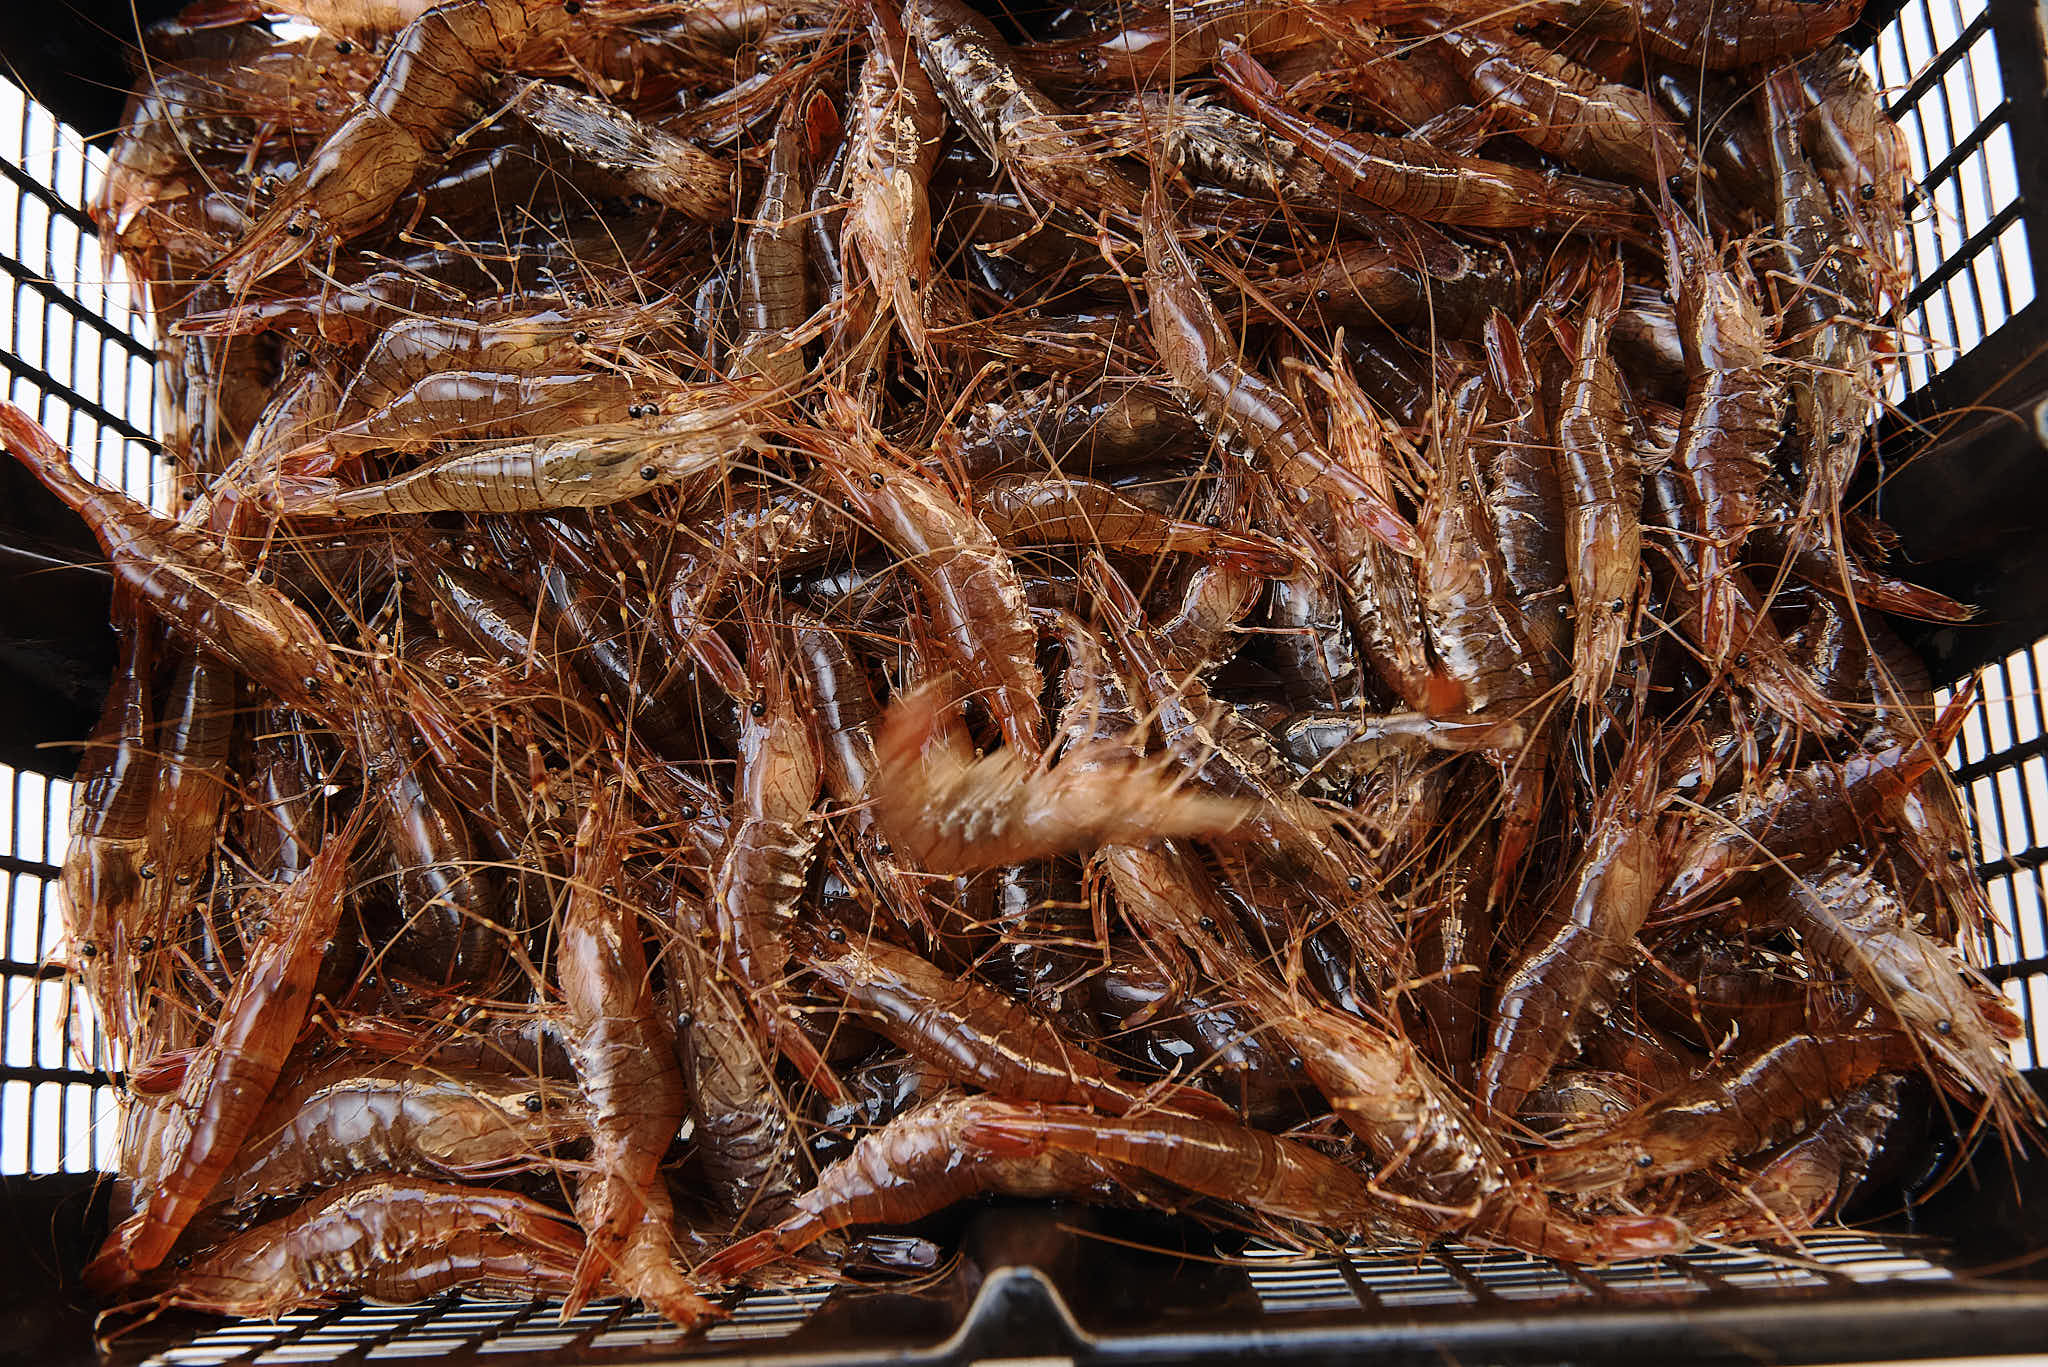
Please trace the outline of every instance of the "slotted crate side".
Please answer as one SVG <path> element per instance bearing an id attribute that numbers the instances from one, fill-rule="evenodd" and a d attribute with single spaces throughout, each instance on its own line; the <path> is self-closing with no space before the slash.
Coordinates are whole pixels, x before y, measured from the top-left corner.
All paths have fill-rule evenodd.
<path id="1" fill-rule="evenodd" d="M 1894 398 L 1921 423 L 1971 399 L 2022 393 L 2038 354 L 2043 304 L 2036 295 L 2048 234 L 2028 232 L 2047 162 L 2037 9 L 2018 0 L 1917 2 L 1874 7 L 1864 26 L 1867 66 L 1890 93 L 1921 189 L 1914 215 L 1908 325 L 1923 343 L 1903 357 Z M 10 84 L 0 83 L 0 275 L 5 275 L 9 396 L 36 412 L 96 477 L 165 508 L 173 495 L 156 476 L 151 342 L 123 282 L 105 280 L 81 205 L 105 161 Z M 1951 1278 L 1938 1263 L 1857 1234 L 1815 1237 L 1802 1262 L 1731 1252 L 1584 1271 L 1520 1256 L 1447 1249 L 1407 1258 L 1363 1251 L 1327 1261 L 1255 1252 L 1246 1273 L 1255 1310 L 1308 1326 L 1329 1315 L 1493 1311 L 1537 1301 L 1565 1307 L 1643 1296 L 1654 1306 L 1681 1299 Z M 112 1153 L 111 1099 L 96 1038 L 65 1044 L 54 885 L 70 785 L 25 769 L 0 767 L 0 869 L 9 881 L 0 929 L 0 1174 L 104 1170 Z M 356 1307 L 211 1328 L 161 1351 L 161 1362 L 484 1360 L 757 1349 L 798 1332 L 829 1293 L 812 1288 L 747 1296 L 710 1336 L 686 1344 L 654 1317 L 616 1305 L 594 1306 L 563 1326 L 544 1308 L 447 1299 L 424 1307 Z M 2016 1055 L 2024 1067 L 2039 1067 L 2048 1001 L 2048 926 L 2040 870 L 2048 861 L 2048 744 L 2037 686 L 2048 644 L 2028 645 L 1982 668 L 1986 702 L 1955 749 L 1999 920 L 1988 955 L 2028 1025 Z M 1923 554 L 1943 528 L 1899 495 L 1939 462 L 1920 462 L 1888 474 L 1876 504 Z M 1952 678 L 1982 630 L 1921 642 Z M 1879 461 L 1907 452 L 1920 434 L 1894 431 L 1879 447 Z M 1945 463 L 1981 450 L 1960 437 L 1945 444 Z"/>

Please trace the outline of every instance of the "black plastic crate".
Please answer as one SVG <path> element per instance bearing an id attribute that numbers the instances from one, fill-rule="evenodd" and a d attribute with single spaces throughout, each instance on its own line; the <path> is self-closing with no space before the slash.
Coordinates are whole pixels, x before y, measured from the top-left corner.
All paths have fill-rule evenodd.
<path id="1" fill-rule="evenodd" d="M 553 1307 L 448 1297 L 416 1307 L 351 1306 L 252 1323 L 173 1317 L 116 1343 L 113 1358 L 154 1364 L 645 1361 L 988 1364 L 1255 1360 L 1294 1362 L 1835 1362 L 2048 1351 L 2048 1286 L 2029 1279 L 2048 1250 L 2048 1156 L 2008 1163 L 1987 1145 L 1966 1177 L 1927 1193 L 1915 1184 L 1950 1155 L 1937 1140 L 1916 1171 L 1902 1172 L 1858 1229 L 1814 1233 L 1798 1252 L 1729 1249 L 1585 1270 L 1519 1254 L 1448 1246 L 1303 1258 L 1272 1249 L 1215 1249 L 1198 1230 L 1074 1206 L 983 1205 L 951 1216 L 958 1262 L 925 1285 L 790 1288 L 735 1296 L 730 1319 L 693 1338 L 630 1306 L 600 1302 L 561 1324 Z M 1979 678 L 1984 698 L 1950 757 L 1967 797 L 1998 924 L 1984 957 L 2027 1023 L 2016 1057 L 2039 1087 L 2048 1073 L 2048 468 L 2048 100 L 2042 0 L 1877 0 L 1853 33 L 1906 134 L 1917 182 L 1907 326 L 1916 336 L 1876 443 L 1873 506 L 1902 533 L 1917 578 L 1986 608 L 1978 624 L 1925 630 L 1916 642 L 1939 679 Z M 112 1087 L 97 1039 L 66 1036 L 55 883 L 77 741 L 92 724 L 112 658 L 106 591 L 90 540 L 8 462 L 0 462 L 0 1121 L 0 1362 L 92 1359 L 91 1309 L 74 1283 L 105 1222 L 94 1193 L 114 1146 Z M 0 47 L 15 81 L 0 81 L 0 361 L 10 398 L 31 410 L 102 479 L 167 508 L 175 497 L 155 464 L 151 343 L 120 282 L 107 280 L 82 206 L 98 158 L 76 130 L 102 135 L 119 115 L 124 39 L 174 0 L 60 0 L 52 12 L 0 5 Z"/>

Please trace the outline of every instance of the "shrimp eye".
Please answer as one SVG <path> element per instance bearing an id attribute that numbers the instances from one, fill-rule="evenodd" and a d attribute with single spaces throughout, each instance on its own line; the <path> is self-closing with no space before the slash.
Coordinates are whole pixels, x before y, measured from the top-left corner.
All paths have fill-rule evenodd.
<path id="1" fill-rule="evenodd" d="M 1733 663 L 1737 669 L 1747 668 L 1749 662 L 1749 658 L 1746 652 L 1740 652 L 1735 657 Z"/>
<path id="2" fill-rule="evenodd" d="M 749 710 L 751 716 L 758 719 L 764 717 L 767 709 L 765 702 L 757 700 L 750 705 Z"/>
<path id="3" fill-rule="evenodd" d="M 86 959 L 92 959 L 97 957 L 99 951 L 95 943 L 88 941 L 82 943 L 79 947 L 79 954 Z"/>
<path id="4" fill-rule="evenodd" d="M 847 937 L 843 928 L 835 925 L 828 928 L 826 935 L 827 939 L 834 943 L 843 943 Z"/>
<path id="5" fill-rule="evenodd" d="M 1315 291 L 1314 296 L 1317 302 L 1324 303 L 1330 302 L 1333 297 L 1332 292 L 1326 288 L 1320 288 Z"/>
<path id="6" fill-rule="evenodd" d="M 145 880 L 153 880 L 157 875 L 157 869 L 152 865 L 143 865 L 139 870 L 139 876 Z"/>
<path id="7" fill-rule="evenodd" d="M 651 482 L 657 478 L 659 472 L 656 466 L 650 464 L 642 467 L 639 472 L 643 480 Z"/>
<path id="8" fill-rule="evenodd" d="M 313 676 L 306 676 L 301 681 L 302 686 L 308 693 L 317 694 L 321 691 L 321 684 L 318 678 Z"/>
<path id="9" fill-rule="evenodd" d="M 1828 433 L 1828 441 L 1830 445 L 1841 445 L 1847 440 L 1847 433 L 1842 428 L 1835 428 Z"/>
<path id="10" fill-rule="evenodd" d="M 174 880 L 179 887 L 186 887 L 190 885 L 192 881 L 192 875 L 188 872 L 182 872 L 175 876 Z"/>
<path id="11" fill-rule="evenodd" d="M 1219 527 L 1221 523 L 1220 515 L 1214 513 L 1206 514 L 1203 520 L 1205 526 L 1214 527 Z"/>
<path id="12" fill-rule="evenodd" d="M 200 493 L 197 488 L 189 486 L 181 489 L 180 493 L 183 500 L 188 502 L 196 500 Z"/>
<path id="13" fill-rule="evenodd" d="M 1638 1155 L 1635 1161 L 1639 1168 L 1646 1169 L 1654 1166 L 1655 1161 L 1652 1155 L 1646 1152 Z"/>
<path id="14" fill-rule="evenodd" d="M 354 44 L 349 40 L 344 39 L 336 41 L 335 50 L 338 55 L 345 56 L 351 55 L 354 50 Z"/>
<path id="15" fill-rule="evenodd" d="M 853 512 L 853 505 L 850 498 L 841 498 L 840 505 L 842 511 L 849 513 Z"/>
<path id="16" fill-rule="evenodd" d="M 1362 892 L 1364 885 L 1364 881 L 1361 876 L 1353 874 L 1347 878 L 1347 887 L 1354 892 Z"/>
<path id="17" fill-rule="evenodd" d="M 1411 55 L 1409 51 L 1403 49 L 1395 53 L 1396 60 L 1403 61 L 1409 60 Z"/>
<path id="18" fill-rule="evenodd" d="M 885 478 L 880 472 L 876 472 L 870 474 L 870 482 L 874 487 L 879 488 L 883 487 L 885 483 Z"/>
<path id="19" fill-rule="evenodd" d="M 1625 601 L 1622 599 L 1615 599 L 1610 605 L 1611 611 L 1619 613 L 1625 610 Z"/>
<path id="20" fill-rule="evenodd" d="M 1934 1022 L 1934 1028 L 1937 1033 L 1943 1036 L 1949 1035 L 1953 1029 L 1953 1025 L 1950 1019 L 1944 1018 Z"/>
<path id="21" fill-rule="evenodd" d="M 572 343 L 579 345 L 587 344 L 590 339 L 587 331 L 577 330 L 572 335 Z"/>
<path id="22" fill-rule="evenodd" d="M 153 937 L 144 936 L 139 938 L 136 943 L 136 948 L 139 953 L 147 954 L 153 951 L 156 943 Z"/>
<path id="23" fill-rule="evenodd" d="M 301 349 L 294 352 L 293 359 L 294 364 L 301 367 L 309 366 L 312 358 L 309 351 Z"/>
<path id="24" fill-rule="evenodd" d="M 415 735 L 410 738 L 411 749 L 420 750 L 425 748 L 425 742 L 423 736 Z"/>
<path id="25" fill-rule="evenodd" d="M 684 805 L 678 809 L 678 816 L 685 821 L 695 820 L 699 814 L 698 809 L 691 805 Z"/>
<path id="26" fill-rule="evenodd" d="M 616 884 L 607 883 L 601 886 L 601 892 L 604 896 L 609 897 L 616 896 Z"/>
<path id="27" fill-rule="evenodd" d="M 523 1099 L 524 1109 L 530 1113 L 539 1114 L 543 1108 L 542 1098 L 537 1094 L 530 1094 Z"/>
<path id="28" fill-rule="evenodd" d="M 452 688 L 458 686 L 459 682 L 458 676 L 452 673 L 443 675 L 443 682 L 447 687 Z"/>
<path id="29" fill-rule="evenodd" d="M 563 7 L 565 13 L 571 16 L 580 14 L 582 7 L 581 0 L 565 0 Z"/>
<path id="30" fill-rule="evenodd" d="M 1287 1061 L 1287 1066 L 1290 1071 L 1300 1071 L 1304 1066 L 1304 1060 L 1299 1056 L 1292 1056 Z"/>
<path id="31" fill-rule="evenodd" d="M 294 221 L 285 226 L 284 231 L 287 236 L 295 238 L 302 237 L 306 231 L 303 224 Z"/>
<path id="32" fill-rule="evenodd" d="M 1216 923 L 1213 917 L 1204 915 L 1200 918 L 1198 924 L 1201 929 L 1208 932 L 1213 932 L 1216 928 Z"/>
<path id="33" fill-rule="evenodd" d="M 1877 187 L 1873 184 L 1864 184 L 1859 189 L 1860 197 L 1866 201 L 1875 200 L 1877 193 Z"/>
<path id="34" fill-rule="evenodd" d="M 1530 26 L 1525 22 L 1516 22 L 1511 26 L 1513 32 L 1517 35 L 1526 35 L 1530 30 Z"/>
<path id="35" fill-rule="evenodd" d="M 1960 849 L 1952 849 L 1947 852 L 1947 858 L 1953 863 L 1962 863 L 1966 858 L 1966 853 Z"/>

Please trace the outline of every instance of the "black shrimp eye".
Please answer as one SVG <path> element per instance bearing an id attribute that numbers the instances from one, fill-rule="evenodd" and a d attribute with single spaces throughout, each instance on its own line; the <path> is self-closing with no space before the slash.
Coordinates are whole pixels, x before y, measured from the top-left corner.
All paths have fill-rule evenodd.
<path id="1" fill-rule="evenodd" d="M 1749 662 L 1749 658 L 1746 652 L 1739 652 L 1734 658 L 1733 663 L 1737 669 L 1743 669 L 1748 667 Z"/>
<path id="2" fill-rule="evenodd" d="M 1612 612 L 1619 613 L 1624 611 L 1626 605 L 1624 599 L 1617 599 L 1612 601 L 1610 607 Z"/>
<path id="3" fill-rule="evenodd" d="M 1353 874 L 1346 879 L 1348 889 L 1354 892 L 1362 892 L 1364 885 L 1363 877 Z"/>
<path id="4" fill-rule="evenodd" d="M 285 226 L 284 231 L 286 235 L 295 238 L 303 236 L 306 230 L 303 224 L 294 221 Z"/>
<path id="5" fill-rule="evenodd" d="M 1654 1166 L 1655 1161 L 1652 1155 L 1648 1153 L 1643 1153 L 1638 1155 L 1635 1161 L 1639 1168 L 1647 1169 Z"/>
<path id="6" fill-rule="evenodd" d="M 1950 1019 L 1944 1018 L 1936 1021 L 1934 1027 L 1935 1031 L 1942 1036 L 1947 1036 L 1953 1031 L 1953 1025 Z"/>
<path id="7" fill-rule="evenodd" d="M 446 686 L 450 688 L 454 688 L 458 686 L 460 681 L 457 675 L 451 673 L 443 675 L 443 681 Z"/>
<path id="8" fill-rule="evenodd" d="M 523 1101 L 524 1109 L 530 1113 L 539 1114 L 543 1108 L 542 1098 L 537 1094 L 528 1094 Z"/>
<path id="9" fill-rule="evenodd" d="M 870 481 L 873 486 L 877 488 L 883 487 L 885 483 L 885 478 L 880 472 L 875 472 L 870 475 Z"/>
<path id="10" fill-rule="evenodd" d="M 1331 301 L 1333 297 L 1332 292 L 1326 288 L 1320 288 L 1315 291 L 1314 296 L 1317 302 L 1323 303 L 1327 303 Z"/>
<path id="11" fill-rule="evenodd" d="M 321 690 L 321 684 L 319 678 L 312 676 L 306 676 L 301 680 L 302 686 L 308 693 L 318 694 Z"/>
<path id="12" fill-rule="evenodd" d="M 1877 195 L 1877 187 L 1873 184 L 1864 184 L 1859 189 L 1860 197 L 1866 201 L 1874 200 Z"/>
<path id="13" fill-rule="evenodd" d="M 1287 1061 L 1287 1066 L 1290 1071 L 1300 1071 L 1304 1066 L 1304 1060 L 1298 1056 L 1292 1056 Z"/>
<path id="14" fill-rule="evenodd" d="M 301 349 L 295 351 L 293 357 L 294 364 L 301 367 L 309 366 L 312 359 L 309 351 Z"/>
<path id="15" fill-rule="evenodd" d="M 651 464 L 641 467 L 640 472 L 642 480 L 651 482 L 656 479 L 659 473 L 658 468 Z"/>
<path id="16" fill-rule="evenodd" d="M 826 935 L 827 939 L 834 943 L 843 943 L 846 939 L 846 934 L 843 928 L 835 925 L 828 928 Z"/>
<path id="17" fill-rule="evenodd" d="M 1675 173 L 1667 178 L 1666 185 L 1670 192 L 1675 196 L 1681 194 L 1684 189 L 1684 178 L 1680 175 Z"/>
<path id="18" fill-rule="evenodd" d="M 145 864 L 138 871 L 140 877 L 145 880 L 153 880 L 157 875 L 157 869 L 152 865 Z"/>
<path id="19" fill-rule="evenodd" d="M 572 343 L 579 345 L 587 344 L 590 339 L 587 331 L 579 330 L 572 333 Z"/>
<path id="20" fill-rule="evenodd" d="M 699 814 L 698 809 L 691 805 L 685 805 L 678 808 L 677 814 L 681 820 L 688 821 L 695 820 Z"/>
<path id="21" fill-rule="evenodd" d="M 1398 61 L 1405 61 L 1409 60 L 1411 55 L 1407 49 L 1396 51 L 1395 56 Z"/>
<path id="22" fill-rule="evenodd" d="M 1218 514 L 1214 513 L 1206 514 L 1203 520 L 1205 526 L 1212 527 L 1220 527 L 1222 519 Z"/>
<path id="23" fill-rule="evenodd" d="M 572 16 L 580 14 L 583 8 L 581 0 L 566 0 L 563 7 L 565 13 Z"/>
<path id="24" fill-rule="evenodd" d="M 1845 430 L 1840 428 L 1833 428 L 1828 435 L 1828 441 L 1830 445 L 1840 445 L 1847 441 L 1847 434 Z"/>
<path id="25" fill-rule="evenodd" d="M 1962 863 L 1967 857 L 1965 851 L 1958 849 L 1952 849 L 1947 852 L 1947 857 L 1951 863 Z"/>
<path id="26" fill-rule="evenodd" d="M 335 50 L 338 55 L 345 56 L 351 55 L 354 50 L 354 45 L 351 40 L 344 39 L 336 41 Z"/>
<path id="27" fill-rule="evenodd" d="M 82 943 L 79 947 L 80 956 L 87 959 L 97 958 L 98 953 L 98 947 L 95 943 L 88 941 Z"/>
<path id="28" fill-rule="evenodd" d="M 750 715 L 755 718 L 761 718 L 765 716 L 767 710 L 765 702 L 757 700 L 750 705 L 749 710 Z"/>
<path id="29" fill-rule="evenodd" d="M 607 897 L 615 897 L 617 892 L 615 884 L 608 883 L 601 886 L 601 893 Z"/>
<path id="30" fill-rule="evenodd" d="M 139 953 L 147 954 L 153 951 L 156 943 L 153 937 L 144 936 L 139 938 L 136 943 L 136 948 Z"/>
<path id="31" fill-rule="evenodd" d="M 847 513 L 851 513 L 854 511 L 852 502 L 850 498 L 842 498 L 840 501 L 841 510 Z"/>

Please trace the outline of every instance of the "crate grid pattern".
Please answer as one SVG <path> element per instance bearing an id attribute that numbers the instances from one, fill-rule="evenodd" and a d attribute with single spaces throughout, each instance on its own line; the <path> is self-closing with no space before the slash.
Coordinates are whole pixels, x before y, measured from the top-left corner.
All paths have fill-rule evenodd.
<path id="1" fill-rule="evenodd" d="M 0 77 L 0 356 L 9 398 L 36 413 L 94 477 L 164 509 L 170 496 L 157 462 L 154 350 L 134 292 L 103 263 L 83 207 L 107 163 L 12 83 Z M 1876 31 L 1863 59 L 1904 131 L 1917 192 L 1911 202 L 1911 287 L 1903 313 L 1914 338 L 1892 382 L 1894 400 L 1921 388 L 2036 300 L 2023 203 L 2016 184 L 2010 122 L 1987 0 L 1914 0 Z M 1247 1277 L 1266 1314 L 1644 1301 L 1659 1304 L 1720 1294 L 1840 1289 L 1875 1281 L 1950 1279 L 1942 1266 L 1861 1234 L 1812 1234 L 1795 1253 L 1711 1252 L 1583 1270 L 1520 1254 L 1449 1246 L 1406 1254 L 1358 1249 L 1322 1259 L 1254 1248 L 1245 1255 Z M 110 1166 L 116 1138 L 102 1043 L 65 993 L 55 882 L 71 795 L 67 782 L 0 767 L 0 1173 L 80 1171 Z M 650 1313 L 613 1302 L 594 1304 L 562 1323 L 551 1306 L 449 1296 L 417 1307 L 353 1306 L 216 1326 L 149 1359 L 155 1364 L 507 1361 L 530 1354 L 742 1348 L 788 1337 L 835 1293 L 824 1283 L 741 1295 L 727 1320 L 691 1341 Z M 2023 1068 L 2043 1065 L 2048 997 L 2048 721 L 2038 691 L 2048 660 L 2048 640 L 1981 671 L 1985 699 L 1949 757 L 1962 780 L 1997 921 L 1985 954 L 2028 1026 L 2015 1052 Z"/>
<path id="2" fill-rule="evenodd" d="M 2011 132 L 2014 104 L 2006 95 L 1988 0 L 1920 0 L 1906 5 L 1877 31 L 1862 60 L 1904 136 L 1915 191 L 1909 202 L 1911 288 L 1903 302 L 1903 321 L 1909 340 L 1888 397 L 1899 400 L 1951 366 L 2035 300 L 2036 289 Z"/>

